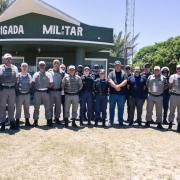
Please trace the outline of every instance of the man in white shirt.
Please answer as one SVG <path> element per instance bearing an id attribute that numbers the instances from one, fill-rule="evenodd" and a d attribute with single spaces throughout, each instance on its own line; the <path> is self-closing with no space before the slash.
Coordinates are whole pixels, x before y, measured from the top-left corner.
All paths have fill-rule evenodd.
<path id="1" fill-rule="evenodd" d="M 16 130 L 18 129 L 15 124 L 14 113 L 14 109 L 16 97 L 15 92 L 15 87 L 18 77 L 18 70 L 16 66 L 12 65 L 12 56 L 8 53 L 4 55 L 4 64 L 0 65 L 0 81 L 1 85 L 0 100 L 0 121 L 2 125 L 0 131 L 5 131 L 6 112 L 6 104 L 8 104 L 8 119 L 10 122 L 10 129 Z"/>
<path id="2" fill-rule="evenodd" d="M 169 91 L 171 95 L 170 98 L 170 106 L 169 123 L 170 123 L 168 129 L 169 130 L 173 129 L 172 128 L 172 124 L 174 120 L 175 116 L 175 111 L 177 107 L 177 115 L 178 113 L 177 118 L 177 122 L 178 124 L 177 131 L 180 132 L 180 64 L 176 66 L 176 69 L 177 73 L 170 76 L 169 81 Z"/>
<path id="3" fill-rule="evenodd" d="M 32 82 L 32 78 L 30 74 L 28 73 L 27 72 L 28 68 L 28 64 L 26 63 L 22 63 L 21 66 L 21 72 L 19 74 L 16 89 L 16 97 L 17 95 L 16 102 L 16 116 L 15 114 L 16 122 L 16 126 L 19 127 L 19 121 L 21 117 L 22 104 L 24 108 L 25 123 L 25 126 L 31 126 L 31 125 L 29 121 L 30 115 L 29 111 L 30 101 L 30 90 Z"/>
<path id="4" fill-rule="evenodd" d="M 45 71 L 46 65 L 44 61 L 40 61 L 38 66 L 40 71 L 36 72 L 33 76 L 33 80 L 32 80 L 34 87 L 35 85 L 34 103 L 34 115 L 33 113 L 34 122 L 33 126 L 35 127 L 38 126 L 39 113 L 39 109 L 41 104 L 41 102 L 43 102 L 45 110 L 45 116 L 47 120 L 47 125 L 50 127 L 52 127 L 52 118 L 50 108 L 50 103 L 49 88 L 52 88 L 53 86 L 53 80 L 52 76 L 49 72 Z"/>

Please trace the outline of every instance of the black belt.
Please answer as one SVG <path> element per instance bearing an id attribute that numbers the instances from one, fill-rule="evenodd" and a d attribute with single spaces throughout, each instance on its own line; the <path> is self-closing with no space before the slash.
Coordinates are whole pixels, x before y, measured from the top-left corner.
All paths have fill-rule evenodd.
<path id="1" fill-rule="evenodd" d="M 14 89 L 16 87 L 14 86 L 3 86 L 4 89 Z"/>
<path id="2" fill-rule="evenodd" d="M 62 89 L 60 88 L 58 89 L 50 89 L 50 91 L 62 91 Z"/>
<path id="3" fill-rule="evenodd" d="M 150 93 L 149 94 L 155 97 L 163 96 L 163 94 L 158 95 L 154 95 Z"/>
<path id="4" fill-rule="evenodd" d="M 100 94 L 96 93 L 95 95 L 102 96 L 107 96 L 107 94 Z"/>
<path id="5" fill-rule="evenodd" d="M 92 90 L 83 90 L 80 92 L 92 92 Z"/>
<path id="6" fill-rule="evenodd" d="M 30 94 L 30 92 L 24 93 L 19 92 L 19 95 L 26 95 Z"/>
<path id="7" fill-rule="evenodd" d="M 47 90 L 36 90 L 34 91 L 41 92 L 47 92 Z"/>
<path id="8" fill-rule="evenodd" d="M 173 95 L 180 96 L 180 94 L 170 93 L 170 95 Z"/>
<path id="9" fill-rule="evenodd" d="M 67 95 L 78 95 L 78 93 L 64 93 Z"/>

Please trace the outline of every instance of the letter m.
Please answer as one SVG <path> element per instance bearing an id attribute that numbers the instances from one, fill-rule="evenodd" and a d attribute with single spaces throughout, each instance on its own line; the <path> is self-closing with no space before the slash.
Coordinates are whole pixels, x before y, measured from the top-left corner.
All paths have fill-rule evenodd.
<path id="1" fill-rule="evenodd" d="M 52 34 L 53 27 L 52 29 L 53 26 L 52 25 L 48 28 L 50 29 L 47 29 L 46 25 L 43 25 L 43 34 Z"/>

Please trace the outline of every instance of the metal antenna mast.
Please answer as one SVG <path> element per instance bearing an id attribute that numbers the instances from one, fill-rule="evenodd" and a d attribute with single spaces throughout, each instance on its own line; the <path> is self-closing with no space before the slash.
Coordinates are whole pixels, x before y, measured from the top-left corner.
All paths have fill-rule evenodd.
<path id="1" fill-rule="evenodd" d="M 130 63 L 133 63 L 133 47 L 134 41 L 133 43 L 134 35 L 134 24 L 135 8 L 135 0 L 126 0 L 126 10 L 125 27 L 125 31 L 124 42 L 125 40 L 124 47 L 124 65 L 126 65 Z"/>

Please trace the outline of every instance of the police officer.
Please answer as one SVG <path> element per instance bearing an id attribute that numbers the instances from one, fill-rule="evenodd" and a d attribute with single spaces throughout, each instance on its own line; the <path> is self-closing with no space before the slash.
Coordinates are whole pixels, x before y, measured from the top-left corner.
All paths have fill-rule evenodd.
<path id="1" fill-rule="evenodd" d="M 154 74 L 149 76 L 149 77 L 146 84 L 148 89 L 148 91 L 147 108 L 146 121 L 147 121 L 145 126 L 148 127 L 150 127 L 151 117 L 152 119 L 152 113 L 154 105 L 156 106 L 156 121 L 158 124 L 157 128 L 159 129 L 163 129 L 162 124 L 161 126 L 162 120 L 162 113 L 163 95 L 164 91 L 167 87 L 167 82 L 166 77 L 161 74 L 161 71 L 159 66 L 155 66 L 154 69 Z"/>
<path id="2" fill-rule="evenodd" d="M 77 75 L 81 77 L 83 74 L 83 66 L 82 65 L 78 65 L 78 68 L 76 74 Z"/>
<path id="3" fill-rule="evenodd" d="M 110 88 L 109 83 L 105 78 L 105 70 L 103 69 L 101 69 L 99 73 L 100 74 L 100 78 L 96 79 L 94 84 L 95 100 L 95 125 L 93 126 L 97 127 L 98 123 L 98 121 L 100 118 L 100 114 L 102 111 L 102 115 L 103 127 L 105 127 L 106 112 L 107 106 L 107 96 L 110 91 Z"/>
<path id="4" fill-rule="evenodd" d="M 79 92 L 82 88 L 83 85 L 82 82 L 81 78 L 77 75 L 75 73 L 75 66 L 71 65 L 69 67 L 69 74 L 68 74 L 63 78 L 62 83 L 62 90 L 65 90 L 65 115 L 64 117 L 65 123 L 64 127 L 67 128 L 68 126 L 68 120 L 70 113 L 70 107 L 72 103 L 72 126 L 74 127 L 78 127 L 75 122 L 75 121 L 77 117 L 78 104 L 79 98 Z"/>
<path id="5" fill-rule="evenodd" d="M 40 109 L 41 102 L 43 102 L 45 110 L 45 116 L 47 120 L 47 125 L 50 127 L 52 127 L 52 117 L 50 109 L 50 103 L 49 88 L 52 88 L 53 86 L 53 79 L 51 74 L 50 73 L 45 71 L 46 65 L 44 61 L 40 61 L 39 64 L 39 71 L 37 72 L 33 75 L 33 79 L 32 81 L 35 87 L 34 102 L 34 115 L 33 113 L 34 122 L 33 126 L 35 127 L 38 126 L 39 112 L 39 107 Z"/>
<path id="6" fill-rule="evenodd" d="M 98 64 L 95 64 L 93 67 L 93 71 L 92 76 L 94 80 L 95 80 L 100 77 L 99 75 L 99 71 L 100 69 Z"/>
<path id="7" fill-rule="evenodd" d="M 30 90 L 32 82 L 32 78 L 30 74 L 28 73 L 27 72 L 28 68 L 28 64 L 26 63 L 22 63 L 21 66 L 21 72 L 19 74 L 16 89 L 16 96 L 17 94 L 16 101 L 16 116 L 15 114 L 16 120 L 16 126 L 19 127 L 19 121 L 21 117 L 22 104 L 24 108 L 25 123 L 25 126 L 31 126 L 30 122 L 29 121 L 30 115 L 29 111 L 30 101 Z"/>
<path id="8" fill-rule="evenodd" d="M 92 111 L 92 105 L 93 101 L 92 96 L 94 80 L 93 79 L 91 75 L 90 77 L 90 68 L 88 67 L 84 67 L 84 72 L 82 76 L 81 77 L 81 78 L 83 85 L 82 89 L 80 93 L 80 100 L 81 98 L 80 105 L 80 125 L 83 126 L 83 120 L 85 117 L 86 105 L 87 103 L 87 107 L 88 111 L 87 113 L 88 119 L 88 125 L 91 125 Z"/>
<path id="9" fill-rule="evenodd" d="M 53 117 L 53 113 L 55 117 L 54 119 L 57 124 L 61 125 L 61 123 L 59 119 L 60 118 L 61 108 L 61 99 L 62 83 L 62 77 L 60 73 L 59 67 L 60 65 L 60 61 L 57 59 L 56 58 L 53 62 L 53 69 L 49 69 L 48 72 L 52 75 L 53 79 L 53 86 L 54 87 L 50 88 L 50 106 L 51 114 Z M 56 109 L 54 113 L 53 112 L 53 107 L 55 103 L 55 105 Z"/>
<path id="10" fill-rule="evenodd" d="M 163 114 L 163 122 L 164 124 L 168 124 L 167 120 L 167 116 L 169 105 L 170 94 L 169 93 L 169 88 L 168 88 L 164 91 L 163 98 L 163 111 L 164 109 Z M 167 78 L 167 83 L 169 83 L 169 80 L 170 72 L 168 67 L 164 67 L 161 69 L 161 73 Z"/>
<path id="11" fill-rule="evenodd" d="M 174 121 L 175 115 L 175 111 L 177 107 L 177 121 L 178 125 L 177 127 L 177 131 L 180 132 L 180 65 L 179 63 L 176 67 L 176 71 L 177 73 L 170 76 L 169 81 L 170 98 L 170 105 L 169 122 L 170 122 L 169 125 L 168 130 L 171 130 L 172 128 L 172 122 Z"/>
<path id="12" fill-rule="evenodd" d="M 64 120 L 65 110 L 65 94 L 63 89 L 61 92 L 61 101 L 63 112 L 63 118 Z M 60 65 L 60 70 L 61 78 L 63 79 L 66 74 L 68 74 L 64 71 L 66 71 L 66 66 L 63 64 Z"/>
<path id="13" fill-rule="evenodd" d="M 4 55 L 4 64 L 0 65 L 0 81 L 1 85 L 0 98 L 0 113 L 1 131 L 5 131 L 6 112 L 6 104 L 8 104 L 8 119 L 10 122 L 10 129 L 18 130 L 16 129 L 18 129 L 15 124 L 14 113 L 15 99 L 16 101 L 15 87 L 18 77 L 18 70 L 16 66 L 12 65 L 12 56 L 8 53 Z"/>
<path id="14" fill-rule="evenodd" d="M 126 96 L 125 99 L 126 97 L 125 101 L 127 101 L 127 112 L 128 116 L 127 120 L 129 123 L 130 117 L 130 110 L 129 97 L 129 91 L 127 88 L 126 92 Z M 128 78 L 132 75 L 130 66 L 128 64 L 125 68 L 125 72 L 127 73 L 128 77 Z"/>

